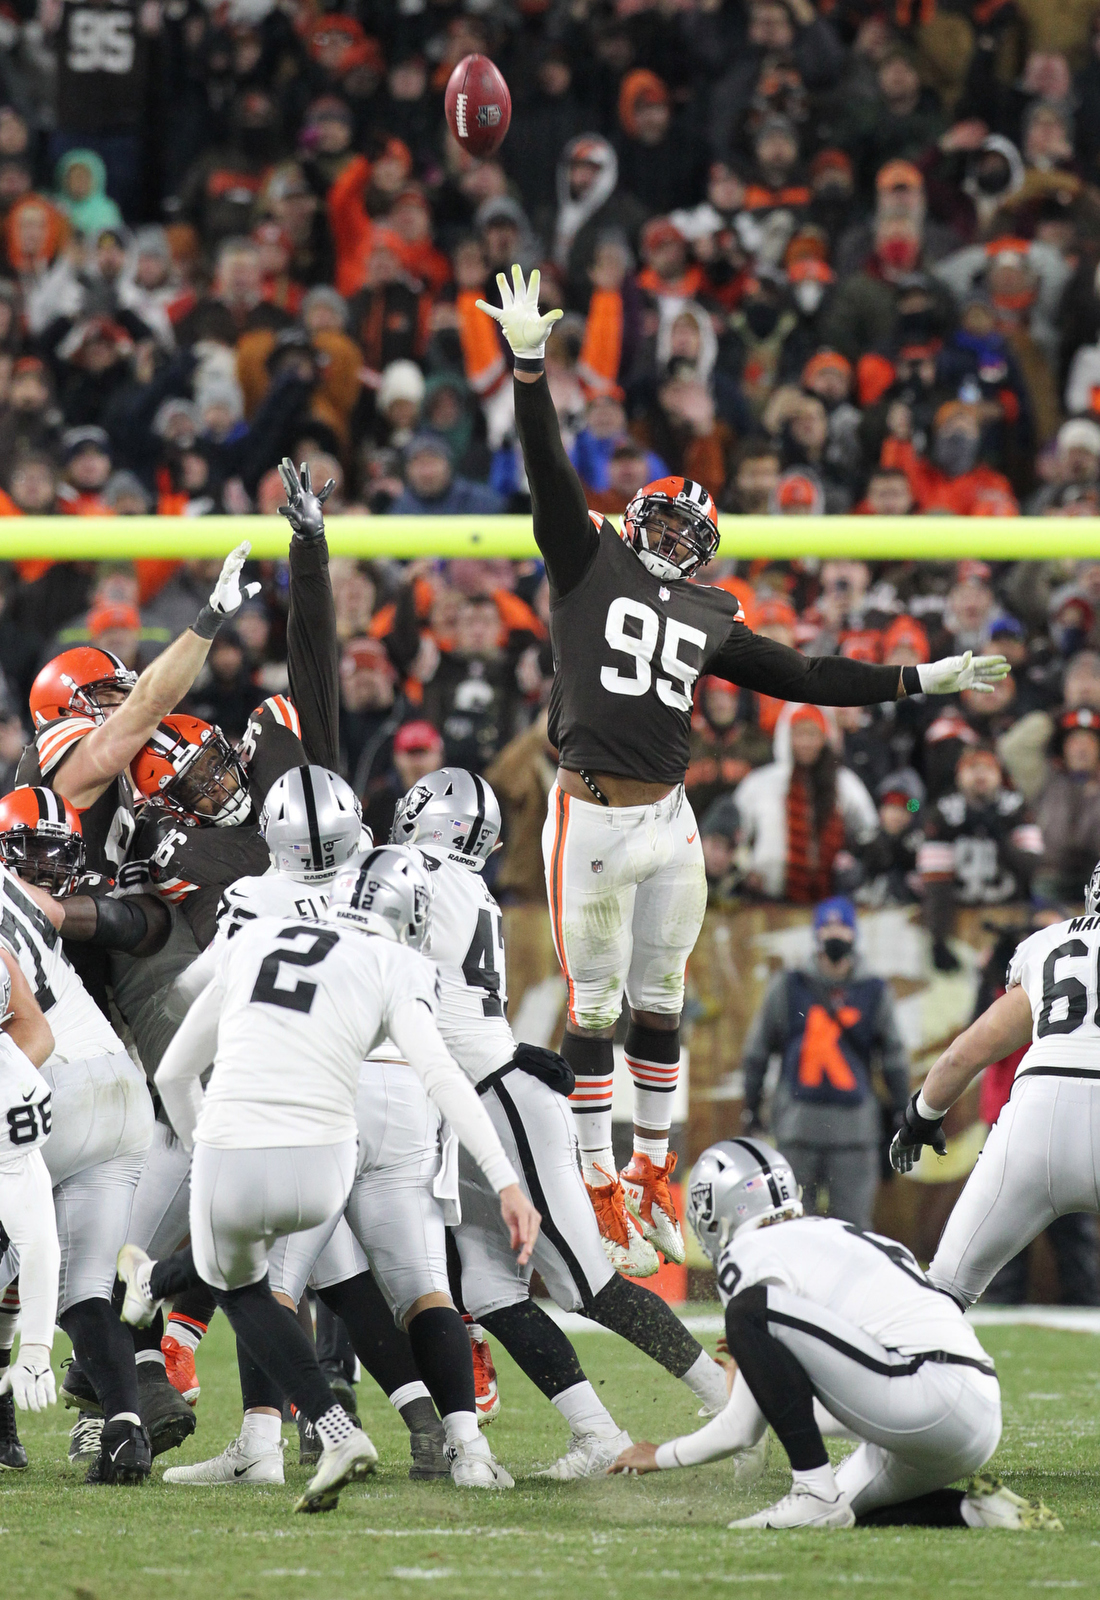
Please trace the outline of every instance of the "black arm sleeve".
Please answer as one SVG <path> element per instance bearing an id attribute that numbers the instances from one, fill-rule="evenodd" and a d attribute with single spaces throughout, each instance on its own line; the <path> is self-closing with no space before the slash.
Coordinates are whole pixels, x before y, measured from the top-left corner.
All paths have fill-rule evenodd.
<path id="1" fill-rule="evenodd" d="M 547 382 L 544 376 L 533 384 L 514 380 L 515 418 L 531 495 L 534 536 L 545 561 L 551 587 L 558 598 L 578 585 L 598 547 L 598 534 L 589 514 L 583 486 L 563 447 L 558 420 Z"/>
<path id="2" fill-rule="evenodd" d="M 153 894 L 121 898 L 78 896 L 64 902 L 67 923 L 62 925 L 62 937 L 106 949 L 125 952 L 137 957 L 150 956 L 162 949 L 171 932 L 171 914 L 167 905 Z M 87 919 L 79 914 L 81 907 L 86 905 L 94 918 L 94 930 L 86 935 L 71 926 L 79 920 L 82 927 L 88 925 Z"/>
<path id="3" fill-rule="evenodd" d="M 290 541 L 290 606 L 287 625 L 289 691 L 301 723 L 303 745 L 310 762 L 338 771 L 339 761 L 339 655 L 335 611 L 328 565 L 328 547 L 325 539 L 306 542 L 295 536 Z"/>
<path id="4" fill-rule="evenodd" d="M 901 671 L 897 666 L 876 666 L 840 657 L 808 657 L 789 647 L 755 634 L 742 623 L 734 623 L 722 645 L 703 670 L 746 688 L 778 698 L 796 702 L 841 706 L 872 705 L 896 699 Z"/>

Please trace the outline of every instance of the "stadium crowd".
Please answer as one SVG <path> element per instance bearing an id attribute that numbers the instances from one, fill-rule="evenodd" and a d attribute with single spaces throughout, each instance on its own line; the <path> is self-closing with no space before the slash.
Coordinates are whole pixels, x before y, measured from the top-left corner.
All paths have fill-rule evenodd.
<path id="1" fill-rule="evenodd" d="M 361 0 L 331 14 L 307 3 L 43 0 L 0 15 L 0 514 L 270 513 L 283 498 L 275 463 L 285 452 L 338 483 L 328 510 L 394 515 L 525 510 L 529 500 L 513 424 L 509 350 L 475 302 L 512 261 L 542 268 L 542 306 L 563 306 L 546 358 L 561 427 L 594 509 L 619 513 L 642 483 L 669 470 L 702 481 L 724 510 L 728 551 L 738 512 L 1100 515 L 1100 8 L 1091 0 L 1056 8 L 1035 1 L 779 0 Z M 1003 651 L 1015 671 L 993 694 L 845 712 L 787 707 L 712 679 L 699 684 L 688 791 L 702 824 L 713 896 L 811 902 L 844 891 L 869 906 L 923 900 L 939 966 L 955 962 L 948 942 L 957 905 L 1077 901 L 1100 842 L 1100 564 L 747 563 L 719 557 L 707 574 L 736 591 L 751 627 L 806 650 L 904 664 L 970 648 Z M 505 804 L 507 845 L 494 874 L 503 899 L 544 895 L 538 836 L 554 766 L 543 717 L 551 677 L 545 576 L 537 562 L 362 563 L 333 562 L 342 645 L 342 762 L 383 838 L 398 794 L 444 759 L 488 774 Z M 26 691 L 42 660 L 87 638 L 142 666 L 188 623 L 214 575 L 203 563 L 25 561 L 0 574 L 0 781 L 8 788 L 26 735 Z M 218 638 L 188 708 L 240 736 L 257 695 L 285 687 L 286 569 L 260 562 L 263 591 Z M 512 87 L 514 120 L 498 158 L 476 162 L 447 137 L 441 97 L 453 63 L 477 49 L 493 56 Z"/>

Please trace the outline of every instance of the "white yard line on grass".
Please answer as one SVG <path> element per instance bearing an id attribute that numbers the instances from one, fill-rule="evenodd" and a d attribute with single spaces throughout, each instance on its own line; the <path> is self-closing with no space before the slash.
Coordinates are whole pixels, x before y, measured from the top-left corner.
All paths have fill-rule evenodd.
<path id="1" fill-rule="evenodd" d="M 1076 1331 L 1100 1335 L 1100 1308 L 1025 1305 L 1010 1307 L 978 1307 L 969 1313 L 969 1320 L 977 1326 L 1008 1326 L 1025 1325 L 1065 1331 Z M 611 1331 L 579 1314 L 563 1312 L 544 1300 L 540 1305 L 567 1334 L 594 1333 L 607 1333 Z M 683 1324 L 693 1335 L 714 1335 L 724 1331 L 724 1319 L 719 1311 L 682 1313 Z"/>

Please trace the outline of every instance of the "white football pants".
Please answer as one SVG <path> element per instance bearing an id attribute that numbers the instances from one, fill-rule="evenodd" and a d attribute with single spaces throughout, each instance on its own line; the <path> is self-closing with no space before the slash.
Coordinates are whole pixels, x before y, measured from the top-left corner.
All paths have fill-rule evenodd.
<path id="1" fill-rule="evenodd" d="M 703 854 L 694 814 L 681 785 L 660 801 L 648 806 L 608 807 L 575 799 L 555 784 L 550 793 L 542 844 L 555 949 L 568 986 L 568 1018 L 584 1029 L 606 1029 L 618 1023 L 624 991 L 632 1009 L 675 1015 L 682 1011 L 685 967 L 702 927 L 707 891 Z"/>
<path id="2" fill-rule="evenodd" d="M 195 1265 L 202 1279 L 214 1289 L 229 1290 L 260 1282 L 268 1273 L 268 1251 L 282 1235 L 333 1225 L 342 1212 L 355 1174 L 357 1141 L 349 1138 L 332 1145 L 293 1147 L 222 1149 L 196 1142 L 193 1156 L 190 1207 L 190 1236 Z"/>
<path id="3" fill-rule="evenodd" d="M 947 1221 L 928 1273 L 931 1283 L 970 1305 L 976 1301 L 1000 1268 L 1059 1216 L 1076 1212 L 1100 1212 L 1100 1079 L 1025 1074 L 1015 1080 L 1010 1098 L 992 1128 L 976 1165 Z"/>
<path id="4" fill-rule="evenodd" d="M 52 1090 L 52 1130 L 42 1152 L 51 1179 L 61 1257 L 58 1315 L 88 1299 L 111 1299 L 117 1254 L 128 1235 L 134 1195 L 152 1136 L 154 1116 L 146 1079 L 125 1051 L 68 1062 L 56 1062 L 41 1069 Z M 0 1289 L 18 1274 L 18 1255 L 10 1248 L 0 1263 Z"/>
<path id="5" fill-rule="evenodd" d="M 412 1068 L 400 1060 L 367 1061 L 360 1072 L 356 1111 L 359 1133 L 358 1164 L 342 1218 L 278 1242 L 270 1252 L 270 1284 L 297 1302 L 308 1283 L 320 1289 L 358 1275 L 369 1265 L 400 1327 L 413 1304 L 427 1293 L 449 1293 L 444 1212 L 432 1189 L 441 1164 L 440 1115 Z"/>
<path id="6" fill-rule="evenodd" d="M 464 1150 L 460 1155 L 460 1184 L 462 1220 L 454 1235 L 462 1263 L 462 1295 L 467 1311 L 476 1318 L 526 1300 L 532 1272 L 539 1272 L 553 1301 L 564 1311 L 583 1311 L 614 1276 L 601 1242 L 595 1215 L 578 1165 L 573 1115 L 568 1101 L 530 1074 L 514 1068 L 487 1090 L 481 1100 L 529 1199 L 543 1216 L 532 1259 L 520 1269 L 501 1216 L 499 1197 Z"/>
<path id="7" fill-rule="evenodd" d="M 809 1378 L 818 1401 L 846 1432 L 864 1442 L 835 1469 L 838 1486 L 850 1499 L 857 1516 L 928 1493 L 976 1472 L 992 1456 L 1000 1439 L 1002 1422 L 999 1384 L 991 1369 L 902 1354 L 884 1346 L 859 1327 L 817 1304 L 772 1286 L 767 1286 L 768 1332 L 794 1354 Z M 726 1414 L 740 1418 L 740 1436 L 726 1440 L 729 1449 L 740 1449 L 761 1439 L 768 1424 L 745 1390 L 740 1372 Z"/>

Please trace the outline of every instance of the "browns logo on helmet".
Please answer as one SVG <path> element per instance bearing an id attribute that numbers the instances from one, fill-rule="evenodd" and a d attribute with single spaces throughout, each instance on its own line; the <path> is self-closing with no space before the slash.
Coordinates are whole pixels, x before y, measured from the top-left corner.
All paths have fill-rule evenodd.
<path id="1" fill-rule="evenodd" d="M 654 576 L 675 581 L 689 576 L 712 559 L 719 545 L 717 509 L 709 492 L 700 483 L 675 476 L 669 476 L 644 485 L 627 505 L 622 522 L 621 536 L 631 547 Z"/>
<path id="2" fill-rule="evenodd" d="M 146 800 L 156 800 L 192 823 L 208 826 L 229 826 L 242 823 L 249 817 L 251 802 L 243 764 L 219 728 L 195 717 L 176 714 L 164 718 L 131 763 L 130 772 L 136 788 Z"/>
<path id="3" fill-rule="evenodd" d="M 36 729 L 61 717 L 81 714 L 90 716 L 98 723 L 102 723 L 113 708 L 127 697 L 137 681 L 137 676 L 114 654 L 95 646 L 77 646 L 54 657 L 38 673 L 31 688 L 29 704 Z"/>
<path id="4" fill-rule="evenodd" d="M 0 862 L 24 881 L 37 885 L 57 896 L 72 892 L 85 867 L 85 848 L 79 816 L 70 803 L 49 788 L 22 786 L 0 798 Z"/>

